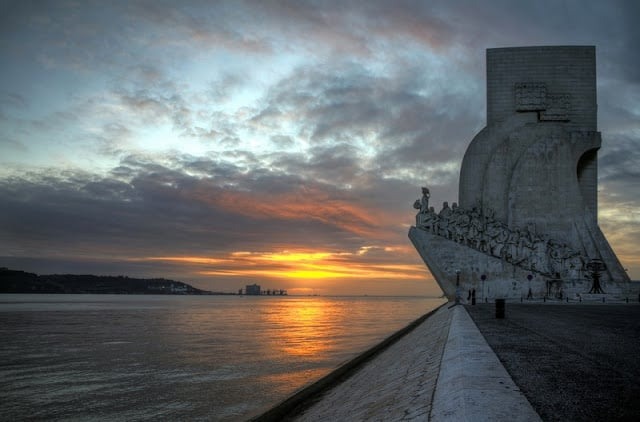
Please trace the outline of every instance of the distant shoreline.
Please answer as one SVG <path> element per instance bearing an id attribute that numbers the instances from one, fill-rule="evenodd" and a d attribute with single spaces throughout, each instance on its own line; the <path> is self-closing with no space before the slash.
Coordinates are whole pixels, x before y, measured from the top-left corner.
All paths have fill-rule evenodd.
<path id="1" fill-rule="evenodd" d="M 133 278 L 126 276 L 107 276 L 64 274 L 40 275 L 19 270 L 13 270 L 6 268 L 0 268 L 0 293 L 57 294 L 133 294 L 142 295 L 146 294 L 167 295 L 230 295 L 234 293 L 212 292 L 198 289 L 184 282 L 160 278 L 147 279 Z"/>

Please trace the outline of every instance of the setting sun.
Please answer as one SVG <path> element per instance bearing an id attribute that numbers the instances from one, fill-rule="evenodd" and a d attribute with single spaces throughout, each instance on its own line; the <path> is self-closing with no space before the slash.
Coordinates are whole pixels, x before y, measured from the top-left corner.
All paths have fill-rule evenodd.
<path id="1" fill-rule="evenodd" d="M 219 256 L 159 256 L 131 259 L 135 261 L 162 263 L 181 267 L 180 271 L 215 278 L 237 280 L 240 287 L 250 281 L 260 283 L 274 283 L 280 288 L 286 288 L 293 292 L 308 293 L 317 289 L 322 291 L 344 284 L 348 279 L 356 282 L 378 280 L 396 281 L 401 280 L 413 280 L 417 283 L 424 283 L 431 278 L 420 263 L 402 263 L 407 253 L 404 247 L 370 247 L 351 252 L 340 251 L 283 250 L 274 252 L 258 251 L 237 251 Z"/>

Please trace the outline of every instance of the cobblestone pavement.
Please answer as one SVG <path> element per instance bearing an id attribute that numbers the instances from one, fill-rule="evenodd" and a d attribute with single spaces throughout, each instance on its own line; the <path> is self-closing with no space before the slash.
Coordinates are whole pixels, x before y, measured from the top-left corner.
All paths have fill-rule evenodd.
<path id="1" fill-rule="evenodd" d="M 425 322 L 391 346 L 345 381 L 327 392 L 314 404 L 296 417 L 297 421 L 424 421 L 429 418 L 432 400 L 440 368 L 440 364 L 449 329 L 452 312 L 446 306 L 441 308 Z"/>
<path id="2" fill-rule="evenodd" d="M 506 303 L 506 319 L 496 319 L 494 305 L 482 305 L 466 307 L 482 333 L 513 379 L 544 421 L 591 421 L 640 420 L 640 305 L 567 305 L 559 304 L 549 305 L 514 304 Z"/>

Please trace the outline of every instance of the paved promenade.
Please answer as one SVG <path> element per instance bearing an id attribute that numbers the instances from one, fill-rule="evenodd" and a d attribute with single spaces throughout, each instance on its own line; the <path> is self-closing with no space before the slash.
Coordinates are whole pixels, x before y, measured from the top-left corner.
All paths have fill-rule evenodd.
<path id="1" fill-rule="evenodd" d="M 490 304 L 466 307 L 486 339 L 543 420 L 548 421 L 640 421 L 640 304 L 601 305 L 587 304 L 507 304 L 506 308 L 506 319 L 495 319 L 495 307 Z"/>

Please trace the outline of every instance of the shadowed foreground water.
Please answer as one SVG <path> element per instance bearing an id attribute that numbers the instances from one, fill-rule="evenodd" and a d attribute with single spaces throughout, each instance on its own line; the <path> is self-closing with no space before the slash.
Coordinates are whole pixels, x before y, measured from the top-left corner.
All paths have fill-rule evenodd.
<path id="1" fill-rule="evenodd" d="M 257 410 L 276 403 L 440 304 L 442 300 L 422 298 L 377 298 L 186 296 L 63 295 L 0 295 L 0 380 L 0 413 L 4 420 L 30 419 L 87 420 L 147 420 L 153 418 L 201 420 L 242 420 Z"/>

